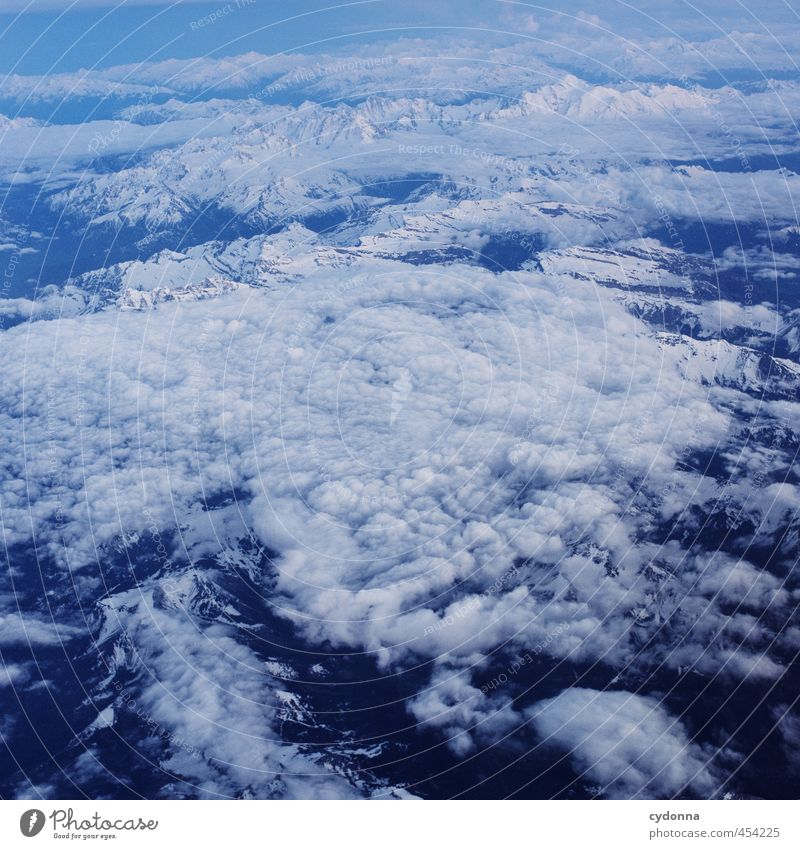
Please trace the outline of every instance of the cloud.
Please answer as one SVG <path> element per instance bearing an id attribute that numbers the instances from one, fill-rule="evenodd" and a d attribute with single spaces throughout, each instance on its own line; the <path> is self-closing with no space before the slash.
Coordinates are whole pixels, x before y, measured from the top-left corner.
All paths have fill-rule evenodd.
<path id="1" fill-rule="evenodd" d="M 19 664 L 5 664 L 0 667 L 0 687 L 9 686 L 19 686 L 19 684 L 27 680 L 28 674 L 24 667 Z"/>
<path id="2" fill-rule="evenodd" d="M 112 602 L 107 611 L 109 619 L 135 648 L 135 665 L 131 671 L 118 665 L 112 691 L 116 710 L 138 719 L 153 737 L 170 740 L 170 754 L 160 765 L 167 773 L 174 771 L 198 789 L 200 797 L 235 797 L 246 787 L 258 798 L 358 798 L 369 794 L 324 762 L 302 753 L 298 747 L 281 740 L 279 733 L 281 718 L 279 694 L 271 687 L 257 656 L 233 637 L 225 627 L 211 624 L 198 632 L 192 623 L 162 602 L 154 602 L 153 594 L 136 592 Z M 134 688 L 119 682 L 126 672 L 143 670 L 141 685 Z M 171 582 L 168 596 L 174 603 L 177 593 L 175 581 Z M 179 596 L 184 603 L 190 602 L 189 596 Z"/>
<path id="3" fill-rule="evenodd" d="M 693 794 L 703 798 L 713 798 L 720 783 L 709 758 L 700 746 L 691 742 L 682 724 L 670 716 L 657 699 L 618 691 L 598 691 L 581 688 L 572 688 L 530 708 L 529 715 L 538 734 L 545 743 L 556 746 L 568 752 L 584 778 L 599 785 L 601 794 L 613 798 L 668 798 Z"/>
<path id="4" fill-rule="evenodd" d="M 524 31 L 529 33 L 533 33 L 537 32 L 540 28 L 540 24 L 532 15 L 528 15 L 523 19 L 522 27 Z"/>
<path id="5" fill-rule="evenodd" d="M 454 754 L 462 758 L 474 751 L 477 742 L 483 745 L 515 729 L 520 723 L 520 716 L 513 708 L 509 696 L 490 699 L 482 698 L 480 690 L 468 682 L 467 676 L 460 675 L 452 670 L 440 670 L 425 690 L 409 702 L 408 709 L 420 726 L 433 728 L 445 736 L 448 746 Z"/>
<path id="6" fill-rule="evenodd" d="M 0 646 L 36 646 L 61 645 L 74 636 L 81 633 L 80 629 L 70 625 L 42 619 L 28 613 L 0 613 Z M 12 605 L 6 600 L 6 605 L 9 609 Z"/>
<path id="7" fill-rule="evenodd" d="M 466 266 L 429 273 L 407 265 L 365 258 L 336 274 L 329 265 L 310 272 L 294 288 L 237 289 L 213 300 L 162 303 L 145 313 L 108 311 L 58 322 L 57 372 L 50 370 L 54 342 L 48 321 L 5 332 L 0 343 L 11 360 L 23 355 L 3 385 L 3 435 L 7 480 L 26 479 L 25 493 L 9 488 L 4 507 L 7 541 L 24 547 L 32 526 L 39 550 L 77 573 L 90 568 L 97 550 L 155 524 L 180 531 L 190 510 L 214 493 L 243 492 L 240 508 L 247 524 L 276 555 L 271 580 L 280 615 L 292 621 L 309 642 L 371 652 L 385 668 L 428 658 L 444 668 L 472 668 L 502 647 L 522 653 L 568 621 L 569 630 L 547 644 L 547 655 L 623 667 L 634 645 L 651 633 L 661 646 L 660 663 L 737 677 L 778 676 L 782 668 L 762 654 L 770 635 L 727 609 L 743 598 L 758 612 L 783 609 L 788 597 L 777 579 L 718 551 L 712 556 L 635 540 L 651 517 L 628 510 L 634 479 L 640 492 L 671 492 L 663 517 L 690 501 L 701 476 L 676 468 L 688 445 L 699 451 L 717 444 L 731 425 L 702 384 L 680 377 L 681 347 L 662 346 L 618 304 L 613 291 L 571 287 L 536 272 L 498 274 Z M 438 718 L 435 708 L 449 690 L 413 702 L 413 715 L 455 739 L 497 708 L 482 692 L 468 711 Z M 652 562 L 681 563 L 662 587 L 647 576 Z M 409 388 L 394 420 L 397 375 L 409 372 Z M 92 346 L 94 338 L 113 339 L 113 346 Z"/>
<path id="8" fill-rule="evenodd" d="M 583 11 L 579 11 L 576 16 L 577 20 L 590 26 L 599 28 L 601 27 L 607 29 L 609 25 L 596 14 Z"/>

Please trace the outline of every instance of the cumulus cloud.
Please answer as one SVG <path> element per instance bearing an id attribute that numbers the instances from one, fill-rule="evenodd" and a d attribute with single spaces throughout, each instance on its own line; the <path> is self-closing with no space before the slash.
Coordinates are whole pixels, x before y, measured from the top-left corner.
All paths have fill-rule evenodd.
<path id="1" fill-rule="evenodd" d="M 130 685 L 114 684 L 111 688 L 117 708 L 137 716 L 158 737 L 167 737 L 171 743 L 170 753 L 161 765 L 165 770 L 177 772 L 197 788 L 201 797 L 237 797 L 246 788 L 258 798 L 356 798 L 367 794 L 324 762 L 302 754 L 298 747 L 282 741 L 278 732 L 281 719 L 279 693 L 267 686 L 268 679 L 254 654 L 230 635 L 225 627 L 212 624 L 199 633 L 177 613 L 153 602 L 153 595 L 136 592 L 115 600 L 108 614 L 115 628 L 137 648 L 133 670 L 142 677 L 133 696 Z M 124 674 L 124 666 L 117 666 L 116 675 Z M 171 590 L 173 601 L 177 591 Z"/>
<path id="2" fill-rule="evenodd" d="M 79 629 L 71 625 L 46 620 L 20 611 L 15 613 L 0 613 L 0 646 L 37 646 L 62 645 L 73 636 L 82 632 Z M 4 606 L 11 607 L 10 603 L 6 601 Z"/>
<path id="3" fill-rule="evenodd" d="M 18 664 L 6 664 L 0 667 L 0 687 L 9 686 L 17 686 L 26 680 L 28 676 L 26 671 L 22 665 Z"/>
<path id="4" fill-rule="evenodd" d="M 613 798 L 668 798 L 694 795 L 703 798 L 713 797 L 719 784 L 710 759 L 699 745 L 692 743 L 680 721 L 670 716 L 657 699 L 620 691 L 598 691 L 581 688 L 569 688 L 553 698 L 537 704 L 530 709 L 529 716 L 540 738 L 547 744 L 556 746 L 568 752 L 585 779 L 598 784 L 601 794 Z"/>
<path id="5" fill-rule="evenodd" d="M 370 651 L 385 668 L 422 656 L 441 664 L 471 667 L 503 646 L 523 651 L 568 621 L 570 630 L 546 648 L 553 656 L 625 666 L 638 639 L 651 632 L 664 644 L 664 664 L 736 676 L 780 675 L 780 667 L 763 655 L 761 632 L 738 627 L 721 608 L 744 599 L 756 611 L 782 606 L 787 599 L 776 578 L 719 553 L 710 559 L 635 540 L 648 516 L 629 512 L 630 480 L 640 480 L 638 491 L 669 491 L 677 509 L 689 499 L 697 478 L 675 467 L 687 444 L 699 450 L 722 439 L 730 424 L 700 383 L 680 378 L 681 347 L 662 346 L 608 294 L 598 311 L 597 294 L 588 289 L 564 290 L 546 275 L 500 275 L 467 267 L 429 274 L 389 264 L 381 276 L 351 266 L 339 281 L 326 268 L 290 290 L 234 290 L 216 300 L 162 304 L 147 313 L 104 313 L 60 321 L 57 341 L 44 321 L 4 333 L 6 356 L 23 349 L 26 357 L 6 380 L 3 433 L 11 463 L 5 474 L 32 483 L 23 493 L 8 487 L 3 511 L 8 541 L 25 546 L 32 526 L 39 549 L 78 573 L 90 567 L 98 547 L 150 526 L 181 529 L 193 504 L 233 488 L 249 494 L 242 503 L 246 522 L 278 556 L 272 578 L 277 607 L 311 641 Z M 437 686 L 409 708 L 420 722 L 442 728 L 462 753 L 472 744 L 469 728 L 499 709 L 482 693 L 469 708 Z M 649 564 L 659 556 L 682 564 L 660 588 L 645 577 Z M 409 384 L 398 409 L 396 384 L 403 368 Z M 17 457 L 11 446 L 25 442 L 29 451 Z M 90 344 L 93 338 L 113 339 L 107 348 Z M 453 715 L 441 714 L 448 704 L 461 705 Z M 459 686 L 471 694 L 468 673 Z"/>
<path id="6" fill-rule="evenodd" d="M 513 708 L 508 696 L 490 699 L 483 698 L 479 689 L 470 683 L 466 677 L 451 670 L 441 670 L 430 683 L 429 687 L 409 702 L 409 711 L 421 727 L 435 728 L 446 737 L 448 747 L 458 756 L 463 757 L 475 750 L 476 741 L 483 744 L 498 738 L 516 728 L 520 723 L 520 716 Z"/>

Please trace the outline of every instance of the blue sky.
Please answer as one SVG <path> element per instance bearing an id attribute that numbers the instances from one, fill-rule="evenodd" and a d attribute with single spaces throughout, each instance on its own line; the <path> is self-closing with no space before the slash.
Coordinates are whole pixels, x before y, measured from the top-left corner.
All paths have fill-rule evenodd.
<path id="1" fill-rule="evenodd" d="M 653 36 L 669 34 L 661 22 L 687 38 L 712 35 L 717 23 L 723 30 L 760 28 L 759 20 L 771 28 L 798 20 L 797 12 L 780 0 L 770 0 L 758 4 L 704 0 L 693 4 L 680 0 L 667 4 L 645 0 L 629 5 L 618 0 L 552 0 L 541 5 L 500 0 L 407 0 L 402 4 L 380 0 L 365 0 L 345 4 L 314 0 L 198 0 L 169 4 L 153 0 L 2 0 L 0 19 L 0 72 L 43 73 L 139 62 L 153 59 L 207 55 L 231 55 L 253 50 L 268 54 L 291 49 L 312 52 L 315 43 L 324 50 L 356 41 L 388 37 L 400 31 L 410 35 L 431 35 L 429 28 L 488 28 L 524 33 L 524 22 L 532 18 L 541 23 L 542 36 L 555 24 L 569 29 L 570 18 L 557 15 L 559 9 L 568 15 L 598 15 L 613 31 L 644 31 Z"/>

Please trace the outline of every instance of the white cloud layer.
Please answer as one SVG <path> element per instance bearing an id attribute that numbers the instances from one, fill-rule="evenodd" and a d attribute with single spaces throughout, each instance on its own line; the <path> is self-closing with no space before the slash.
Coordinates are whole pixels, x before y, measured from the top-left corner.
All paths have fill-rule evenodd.
<path id="1" fill-rule="evenodd" d="M 546 742 L 566 750 L 586 777 L 597 784 L 605 796 L 620 798 L 669 798 L 692 792 L 702 799 L 713 796 L 719 782 L 709 757 L 698 745 L 691 743 L 681 722 L 669 716 L 657 699 L 620 691 L 600 692 L 582 688 L 572 688 L 531 708 L 530 715 L 539 735 Z"/>

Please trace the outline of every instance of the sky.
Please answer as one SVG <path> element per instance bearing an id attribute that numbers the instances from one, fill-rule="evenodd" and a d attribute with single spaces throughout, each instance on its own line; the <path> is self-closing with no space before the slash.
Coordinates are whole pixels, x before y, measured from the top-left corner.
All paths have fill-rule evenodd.
<path id="1" fill-rule="evenodd" d="M 290 3 L 273 0 L 198 0 L 168 4 L 154 0 L 3 0 L 0 18 L 0 73 L 38 74 L 140 62 L 155 59 L 237 54 L 253 50 L 264 53 L 297 50 L 331 49 L 398 35 L 431 35 L 434 30 L 449 30 L 466 37 L 472 28 L 491 29 L 527 38 L 546 38 L 553 29 L 572 29 L 577 16 L 617 32 L 637 32 L 666 37 L 671 31 L 687 38 L 702 38 L 737 29 L 758 30 L 764 25 L 772 29 L 798 22 L 798 13 L 782 0 L 762 2 L 674 2 L 665 10 L 662 3 L 646 0 L 630 5 L 619 0 L 583 0 L 579 3 L 556 0 L 540 4 L 492 0 L 446 0 L 434 3 L 412 0 L 401 4 L 384 0 L 360 0 L 348 3 L 331 3 L 324 0 L 294 0 Z"/>

